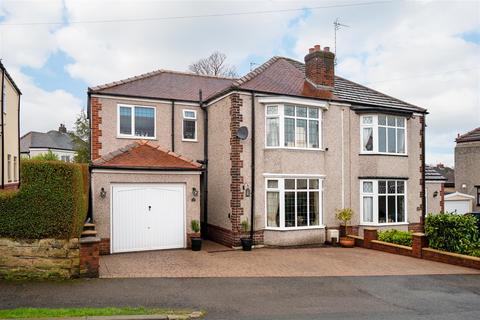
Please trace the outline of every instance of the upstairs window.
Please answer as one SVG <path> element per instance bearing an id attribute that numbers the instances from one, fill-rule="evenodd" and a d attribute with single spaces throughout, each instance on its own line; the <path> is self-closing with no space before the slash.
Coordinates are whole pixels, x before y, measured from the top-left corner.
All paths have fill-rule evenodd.
<path id="1" fill-rule="evenodd" d="M 385 115 L 365 115 L 361 117 L 361 126 L 360 130 L 361 138 L 361 153 L 397 154 L 406 155 L 406 118 L 404 117 Z"/>
<path id="2" fill-rule="evenodd" d="M 197 112 L 193 110 L 183 110 L 183 125 L 182 123 L 183 129 L 183 140 L 186 141 L 197 141 Z"/>
<path id="3" fill-rule="evenodd" d="M 155 107 L 124 105 L 118 105 L 118 135 L 121 137 L 128 137 L 155 138 Z"/>
<path id="4" fill-rule="evenodd" d="M 295 148 L 304 149 L 320 149 L 321 141 L 320 133 L 321 117 L 321 111 L 317 108 L 298 105 L 286 104 L 284 105 L 266 105 L 266 147 L 273 147 Z"/>

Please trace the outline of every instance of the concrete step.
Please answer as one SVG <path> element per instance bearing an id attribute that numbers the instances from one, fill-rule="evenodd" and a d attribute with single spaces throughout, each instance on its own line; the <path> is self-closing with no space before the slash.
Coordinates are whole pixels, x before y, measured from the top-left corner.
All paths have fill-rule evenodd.
<path id="1" fill-rule="evenodd" d="M 97 235 L 97 231 L 95 230 L 84 230 L 81 234 L 82 239 L 84 237 L 95 237 Z"/>

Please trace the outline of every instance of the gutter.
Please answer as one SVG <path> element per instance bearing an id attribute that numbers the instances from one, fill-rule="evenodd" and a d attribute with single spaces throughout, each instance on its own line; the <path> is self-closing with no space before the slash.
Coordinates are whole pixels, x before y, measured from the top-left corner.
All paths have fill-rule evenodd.
<path id="1" fill-rule="evenodd" d="M 250 238 L 253 245 L 254 241 L 254 223 L 255 201 L 255 93 L 253 90 L 251 93 L 251 152 L 251 201 L 250 224 Z"/>
<path id="2" fill-rule="evenodd" d="M 1 189 L 5 189 L 5 181 L 4 183 L 5 175 L 5 149 L 4 151 L 5 147 L 4 145 L 5 141 L 5 137 L 4 110 L 4 90 L 5 74 L 5 70 L 2 64 L 0 67 L 2 70 L 1 91 L 1 104 L 0 109 L 1 117 L 1 160 L 2 158 L 1 165 Z"/>
<path id="3" fill-rule="evenodd" d="M 177 167 L 165 168 L 149 167 L 145 167 L 137 166 L 139 167 L 125 166 L 121 166 L 95 165 L 91 165 L 89 166 L 90 170 L 97 169 L 119 170 L 143 171 L 159 171 L 163 172 L 182 171 L 182 172 L 187 171 L 202 171 L 202 168 L 191 168 Z"/>

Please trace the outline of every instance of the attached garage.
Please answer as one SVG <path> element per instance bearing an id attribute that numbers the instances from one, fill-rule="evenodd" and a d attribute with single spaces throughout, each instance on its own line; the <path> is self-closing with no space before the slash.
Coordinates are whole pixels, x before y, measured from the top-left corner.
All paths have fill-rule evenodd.
<path id="1" fill-rule="evenodd" d="M 111 215 L 112 253 L 135 251 L 167 249 L 181 248 L 185 247 L 185 186 L 178 184 L 112 184 L 112 209 Z"/>
<path id="2" fill-rule="evenodd" d="M 446 195 L 444 198 L 445 206 L 445 212 L 459 214 L 464 214 L 470 212 L 472 212 L 473 208 L 473 202 L 475 198 L 470 195 L 457 192 Z"/>
<path id="3" fill-rule="evenodd" d="M 190 228 L 191 220 L 200 220 L 200 177 L 202 170 L 200 165 L 170 152 L 163 150 L 148 143 L 137 143 L 129 148 L 123 148 L 121 153 L 116 152 L 114 157 L 105 156 L 93 163 L 91 173 L 93 219 L 96 225 L 98 235 L 101 239 L 101 254 L 117 253 L 152 250 L 175 249 L 188 247 L 190 237 L 195 235 Z M 150 164 L 146 168 L 145 163 Z"/>

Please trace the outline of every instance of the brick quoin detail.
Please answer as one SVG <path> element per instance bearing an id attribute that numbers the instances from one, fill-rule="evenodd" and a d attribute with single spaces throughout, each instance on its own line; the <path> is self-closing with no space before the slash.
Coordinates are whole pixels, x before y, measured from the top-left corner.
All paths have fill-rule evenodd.
<path id="1" fill-rule="evenodd" d="M 241 221 L 241 217 L 244 213 L 244 209 L 242 206 L 241 202 L 243 198 L 242 186 L 245 178 L 242 175 L 243 162 L 241 158 L 241 155 L 243 151 L 243 147 L 240 140 L 237 136 L 237 131 L 243 119 L 241 112 L 241 108 L 243 101 L 238 93 L 236 93 L 231 95 L 230 114 L 230 160 L 231 164 L 230 173 L 231 181 L 230 185 L 231 197 L 230 204 L 231 214 L 230 218 L 232 226 L 233 237 L 229 239 L 233 242 L 229 245 L 235 246 L 240 245 Z"/>
<path id="2" fill-rule="evenodd" d="M 441 208 L 441 212 L 444 213 L 444 203 L 445 189 L 445 185 L 443 182 L 441 185 L 440 198 L 441 196 L 440 204 Z"/>
<path id="3" fill-rule="evenodd" d="M 100 141 L 100 137 L 102 136 L 102 130 L 99 128 L 102 123 L 102 117 L 100 116 L 100 112 L 102 109 L 102 105 L 96 97 L 91 98 L 91 131 L 92 141 L 91 139 L 92 145 L 92 154 L 91 156 L 93 160 L 100 158 L 100 150 L 102 149 L 102 145 Z"/>

